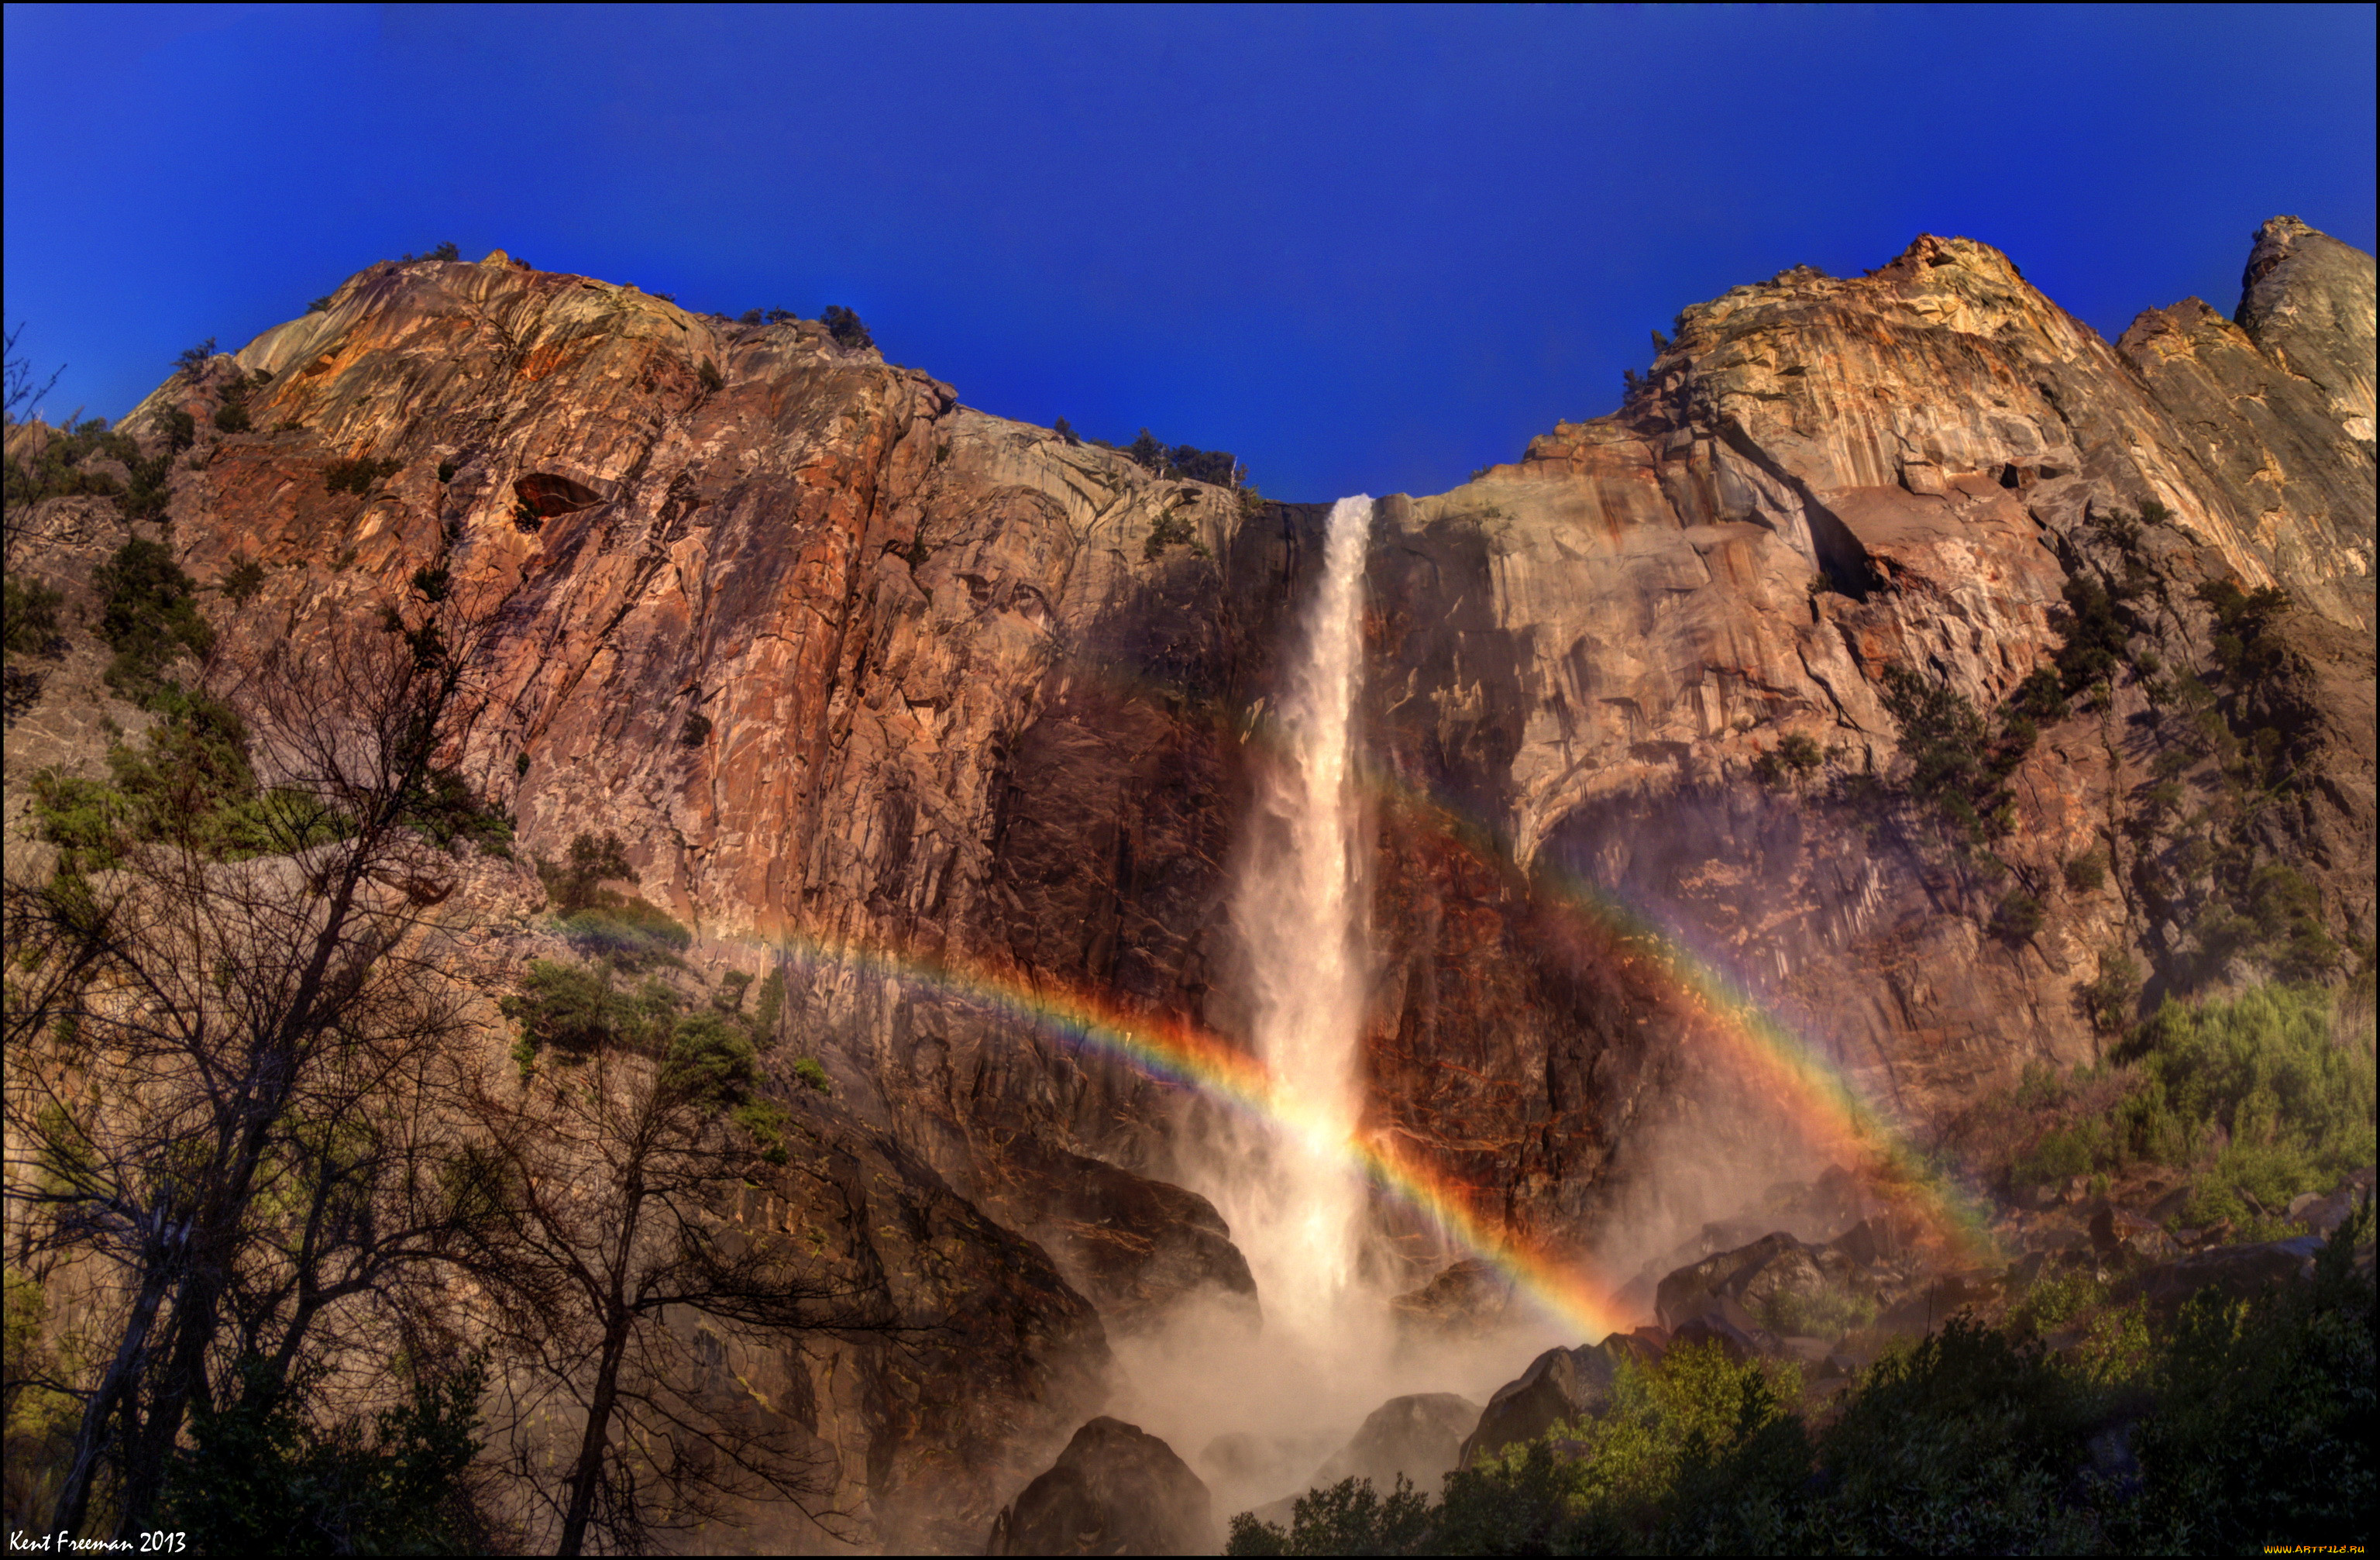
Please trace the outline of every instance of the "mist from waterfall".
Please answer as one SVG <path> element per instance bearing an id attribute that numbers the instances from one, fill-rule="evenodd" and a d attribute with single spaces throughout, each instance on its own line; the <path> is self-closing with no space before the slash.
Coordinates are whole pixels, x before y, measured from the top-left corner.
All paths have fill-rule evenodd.
<path id="1" fill-rule="evenodd" d="M 1362 1109 L 1354 1066 L 1366 992 L 1365 867 L 1370 849 L 1355 765 L 1355 709 L 1361 685 L 1364 572 L 1372 522 L 1372 500 L 1359 496 L 1339 500 L 1330 514 L 1319 580 L 1301 616 L 1297 641 L 1279 687 L 1264 735 L 1268 743 L 1232 906 L 1254 1049 L 1307 1135 L 1271 1129 L 1220 1182 L 1223 1213 L 1257 1277 L 1261 1302 L 1274 1323 L 1305 1333 L 1333 1324 L 1351 1279 L 1364 1189 L 1343 1150 Z"/>

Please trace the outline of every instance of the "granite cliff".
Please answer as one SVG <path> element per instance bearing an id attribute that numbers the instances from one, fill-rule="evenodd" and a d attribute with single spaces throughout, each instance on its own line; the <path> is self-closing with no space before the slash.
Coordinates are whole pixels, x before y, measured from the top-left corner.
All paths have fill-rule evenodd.
<path id="1" fill-rule="evenodd" d="M 1366 1043 L 1370 1120 L 1530 1239 L 1585 1248 L 1681 1132 L 1754 1164 L 1791 1162 L 1793 1123 L 1766 1114 L 1699 1004 L 1640 949 L 1650 928 L 1741 984 L 1912 1130 L 1940 1132 L 2032 1061 L 2087 1059 L 2102 1042 L 2083 990 L 2120 954 L 2145 966 L 2145 998 L 2265 967 L 2271 944 L 2206 931 L 2227 891 L 2153 788 L 2218 794 L 2218 757 L 2174 760 L 2194 711 L 2286 750 L 2286 801 L 2237 818 L 2241 860 L 2292 862 L 2340 956 L 2373 934 L 2373 261 L 2292 218 L 2258 232 L 2233 319 L 2195 299 L 2146 312 L 2112 346 L 2059 310 L 1985 244 L 1928 237 L 1863 278 L 1796 270 L 1686 311 L 1618 412 L 1540 436 L 1523 457 L 1445 494 L 1382 500 L 1370 563 L 1366 722 L 1378 774 L 1374 991 Z M 203 432 L 172 475 L 166 537 L 198 579 L 260 563 L 260 589 L 209 603 L 226 670 L 434 566 L 492 615 L 497 709 L 466 765 L 516 818 L 523 855 L 556 856 L 590 826 L 619 834 L 641 893 L 693 926 L 703 967 L 787 973 L 783 1025 L 824 1059 L 833 1100 L 798 1102 L 817 1149 L 745 1212 L 832 1228 L 836 1255 L 918 1304 L 967 1310 L 983 1335 L 919 1355 L 840 1345 L 734 1368 L 834 1451 L 844 1493 L 882 1543 L 967 1544 L 1099 1405 L 1106 1343 L 1202 1287 L 1261 1305 L 1214 1209 L 1181 1185 L 1184 1091 L 1023 1019 L 1014 993 L 1238 1032 L 1223 900 L 1279 640 L 1318 553 L 1320 506 L 1262 502 L 960 405 L 953 389 L 802 322 L 743 326 L 620 285 L 535 269 L 504 256 L 370 266 L 315 311 L 166 383 L 120 425 L 149 447 L 175 411 Z M 1888 667 L 1906 666 L 1990 712 L 2071 647 L 2091 589 L 2120 603 L 2116 662 L 2080 680 L 2007 769 L 2010 826 L 1981 864 L 1910 802 Z M 100 767 L 96 655 L 80 649 L 10 727 L 9 816 L 39 765 Z M 19 567 L 76 593 L 126 524 L 103 499 L 45 500 Z M 2220 683 L 2222 622 L 2201 586 L 2285 590 L 2280 669 L 2251 690 Z M 528 871 L 481 874 L 492 972 L 518 957 L 541 893 Z M 1654 1246 L 1729 1208 L 1700 1187 L 1659 1194 Z M 1410 1286 L 1456 1255 L 1399 1227 Z M 210 420 L 238 382 L 255 432 L 216 435 Z M 376 461 L 359 490 L 332 491 L 326 470 Z"/>

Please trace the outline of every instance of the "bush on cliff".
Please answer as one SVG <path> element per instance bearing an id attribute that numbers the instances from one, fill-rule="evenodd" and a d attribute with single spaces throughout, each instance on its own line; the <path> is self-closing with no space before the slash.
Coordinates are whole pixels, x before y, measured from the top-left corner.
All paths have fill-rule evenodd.
<path id="1" fill-rule="evenodd" d="M 838 346 L 849 349 L 866 349 L 874 347 L 872 335 L 858 315 L 851 309 L 839 305 L 828 305 L 821 312 L 820 319 Z"/>
<path id="2" fill-rule="evenodd" d="M 214 631 L 196 608 L 196 584 L 175 562 L 170 549 L 160 542 L 138 537 L 128 541 L 93 572 L 92 584 L 100 603 L 99 635 L 115 653 L 104 676 L 109 686 L 132 701 L 150 707 L 170 684 L 164 670 L 185 652 L 202 659 L 213 647 Z"/>

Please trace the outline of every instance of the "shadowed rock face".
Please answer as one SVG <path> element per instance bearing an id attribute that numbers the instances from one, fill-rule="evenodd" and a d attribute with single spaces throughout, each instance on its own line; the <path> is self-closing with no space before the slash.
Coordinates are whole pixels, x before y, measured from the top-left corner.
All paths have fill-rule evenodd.
<path id="1" fill-rule="evenodd" d="M 800 323 L 744 328 L 623 286 L 492 261 L 374 265 L 313 313 L 161 388 L 126 423 L 143 436 L 168 407 L 196 413 L 201 445 L 173 474 L 173 545 L 201 580 L 253 557 L 267 581 L 248 603 L 210 602 L 228 668 L 376 604 L 431 564 L 493 620 L 493 704 L 465 765 L 519 819 L 522 853 L 558 857 L 582 829 L 619 833 L 643 894 L 696 926 L 698 961 L 787 971 L 784 1034 L 825 1060 L 837 1090 L 820 1152 L 862 1152 L 974 1256 L 942 1273 L 1013 1302 L 1025 1377 L 981 1393 L 987 1423 L 1016 1406 L 1036 1461 L 1086 1407 L 1074 1394 L 1105 1359 L 1099 1320 L 1137 1327 L 1201 1286 L 1241 1295 L 1245 1269 L 1177 1146 L 1186 1096 L 1079 1039 L 1166 1019 L 1242 1034 L 1225 912 L 1230 867 L 1281 632 L 1318 563 L 1323 511 L 1154 477 L 1117 455 L 960 406 L 951 388 Z M 2000 853 L 2045 903 L 2030 937 L 1991 935 L 1989 908 L 1905 833 L 1811 785 L 1759 785 L 1752 764 L 1803 737 L 1844 777 L 1899 757 L 1878 679 L 1893 662 L 1931 669 L 1980 705 L 1999 701 L 2054 651 L 2062 588 L 2123 569 L 2087 520 L 2156 499 L 2176 516 L 2140 542 L 2164 596 L 2138 640 L 2175 668 L 2209 663 L 2198 582 L 2226 576 L 2289 589 L 2288 695 L 2304 713 L 2307 791 L 2257 839 L 2310 871 L 2336 928 L 2372 932 L 2372 261 L 2279 218 L 2258 236 L 2236 325 L 2192 300 L 2147 313 L 2112 347 L 2034 290 L 1997 250 L 1931 236 L 1858 279 L 1797 270 L 1686 311 L 1640 389 L 1611 417 L 1557 426 L 1516 462 L 1443 495 L 1381 501 L 1369 567 L 1364 723 L 1376 773 L 1375 992 L 1363 1057 L 1371 1123 L 1525 1238 L 1556 1251 L 1590 1241 L 1669 1143 L 1739 1173 L 1800 1152 L 1801 1130 L 1744 1073 L 1742 1041 L 1645 939 L 1657 930 L 1742 986 L 1903 1119 L 1941 1125 L 2034 1058 L 2088 1058 L 2096 1045 L 2075 994 L 2109 945 L 2170 969 L 2180 928 L 2116 871 L 2096 890 L 2062 887 L 2061 862 L 2121 842 L 2155 748 L 2141 679 L 2052 726 L 2013 776 L 2018 827 Z M 922 1486 L 958 1426 L 882 1408 L 839 1421 L 845 1493 Z M 8 744 L 10 812 L 35 762 L 103 772 L 98 727 L 62 701 L 98 697 L 78 649 Z M 60 536 L 22 566 L 79 590 L 99 551 L 89 499 L 57 499 L 35 518 Z M 1458 1255 L 1383 1209 L 1410 1289 Z M 210 420 L 233 372 L 255 371 L 250 435 L 217 437 Z M 1736 1208 L 1677 1191 L 1652 1249 Z M 367 494 L 327 491 L 334 462 L 395 463 Z M 954 1517 L 980 1535 L 998 1473 L 985 1462 Z M 889 1496 L 869 1509 L 886 1537 L 919 1532 Z M 836 1237 L 858 1261 L 877 1210 Z"/>
<path id="2" fill-rule="evenodd" d="M 1480 1423 L 1481 1406 L 1458 1395 L 1437 1393 L 1394 1397 L 1368 1416 L 1350 1444 L 1323 1464 L 1309 1481 L 1309 1488 L 1322 1488 L 1350 1478 L 1368 1480 L 1382 1493 L 1391 1491 L 1400 1476 L 1424 1493 L 1435 1493 L 1444 1473 L 1459 1466 L 1462 1442 Z"/>
<path id="3" fill-rule="evenodd" d="M 1207 1487 L 1163 1441 L 1119 1420 L 1103 1417 L 1090 1420 L 1075 1435 L 1051 1469 L 1033 1481 L 995 1521 L 985 1552 L 993 1554 L 1171 1554 L 1209 1552 L 1216 1538 Z"/>

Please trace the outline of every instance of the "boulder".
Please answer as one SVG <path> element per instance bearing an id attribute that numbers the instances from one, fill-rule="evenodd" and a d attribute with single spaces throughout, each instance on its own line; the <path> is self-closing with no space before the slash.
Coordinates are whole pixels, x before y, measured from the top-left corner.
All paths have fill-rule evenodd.
<path id="1" fill-rule="evenodd" d="M 1810 1246 L 1779 1230 L 1735 1250 L 1721 1252 L 1674 1272 L 1658 1284 L 1656 1310 L 1663 1325 L 1678 1329 L 1695 1317 L 1720 1312 L 1732 1326 L 1749 1335 L 1764 1333 L 1819 1334 L 1840 1331 L 1873 1311 L 1864 1296 L 1874 1286 L 1865 1274 L 1871 1261 L 1856 1260 L 1854 1252 L 1873 1252 L 1881 1241 L 1871 1221 L 1864 1221 L 1844 1237 L 1849 1245 Z"/>
<path id="2" fill-rule="evenodd" d="M 1400 1473 L 1419 1490 L 1435 1494 L 1443 1473 L 1459 1466 L 1464 1439 L 1481 1422 L 1481 1406 L 1458 1395 L 1437 1393 L 1398 1396 L 1370 1414 L 1351 1442 L 1322 1465 L 1311 1481 L 1312 1487 L 1325 1487 L 1348 1478 L 1369 1479 L 1377 1491 L 1388 1492 Z"/>
<path id="3" fill-rule="evenodd" d="M 1548 1350 L 1537 1358 L 1521 1376 L 1498 1390 L 1479 1416 L 1475 1428 L 1461 1445 L 1458 1466 L 1469 1466 L 1481 1456 L 1491 1455 L 1511 1444 L 1535 1440 L 1557 1422 L 1597 1414 L 1609 1405 L 1611 1387 L 1622 1361 L 1645 1363 L 1659 1357 L 1662 1335 L 1645 1328 L 1633 1335 L 1613 1334 L 1597 1345 Z"/>
<path id="4" fill-rule="evenodd" d="M 1115 1419 L 1100 1417 L 1085 1423 L 1050 1469 L 1037 1478 L 995 1518 L 985 1551 L 990 1554 L 1159 1554 L 1196 1553 L 1211 1549 L 1216 1540 L 1208 1489 L 1163 1441 Z"/>
<path id="5" fill-rule="evenodd" d="M 2320 1237 L 2303 1236 L 2277 1241 L 2213 1247 L 2159 1264 L 2138 1274 L 2119 1288 L 2119 1298 L 2143 1298 L 2152 1310 L 2170 1314 L 2202 1290 L 2211 1288 L 2232 1299 L 2249 1299 L 2277 1285 L 2311 1279 L 2314 1258 L 2325 1243 Z"/>

